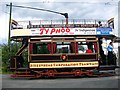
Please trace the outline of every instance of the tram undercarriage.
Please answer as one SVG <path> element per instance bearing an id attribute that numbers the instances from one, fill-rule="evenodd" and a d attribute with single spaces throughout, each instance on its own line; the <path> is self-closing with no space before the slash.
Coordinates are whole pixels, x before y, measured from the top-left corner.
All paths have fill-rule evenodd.
<path id="1" fill-rule="evenodd" d="M 88 70 L 90 69 L 83 69 L 75 68 L 77 69 L 73 68 L 72 67 L 69 71 L 66 67 L 66 71 L 65 68 L 62 72 L 59 68 L 59 70 L 55 69 L 47 69 L 39 71 L 37 70 L 33 70 L 26 68 L 20 68 L 16 69 L 15 73 L 11 75 L 11 78 L 22 78 L 20 77 L 32 79 L 33 78 L 52 78 L 67 77 L 96 77 L 109 76 L 113 76 L 117 75 L 115 71 L 115 68 L 118 68 L 115 66 L 110 66 L 106 68 L 105 66 L 104 65 L 104 70 L 99 70 L 95 68 L 93 69 Z M 106 72 L 105 68 L 106 69 L 108 70 Z"/>

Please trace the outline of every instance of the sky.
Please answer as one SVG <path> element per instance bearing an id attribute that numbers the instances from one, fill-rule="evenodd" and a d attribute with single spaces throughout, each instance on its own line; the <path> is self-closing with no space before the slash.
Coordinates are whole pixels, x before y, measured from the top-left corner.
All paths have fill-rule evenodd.
<path id="1" fill-rule="evenodd" d="M 0 21 L 0 43 L 7 43 L 8 36 L 9 18 L 9 7 L 5 5 L 8 4 L 9 4 L 11 1 L 13 5 L 26 6 L 34 7 L 36 8 L 47 9 L 55 11 L 64 13 L 68 13 L 69 15 L 69 19 L 103 19 L 107 20 L 114 17 L 115 19 L 115 28 L 114 32 L 116 36 L 118 33 L 118 28 L 117 30 L 118 24 L 117 25 L 118 9 L 118 1 L 120 0 L 76 0 L 72 1 L 68 0 L 18 0 L 20 1 L 12 0 L 1 0 L 0 5 Z M 64 19 L 64 17 L 63 16 L 48 12 L 42 11 L 32 10 L 20 8 L 13 7 L 12 10 L 12 19 L 15 19 L 16 21 L 29 20 L 47 20 Z"/>

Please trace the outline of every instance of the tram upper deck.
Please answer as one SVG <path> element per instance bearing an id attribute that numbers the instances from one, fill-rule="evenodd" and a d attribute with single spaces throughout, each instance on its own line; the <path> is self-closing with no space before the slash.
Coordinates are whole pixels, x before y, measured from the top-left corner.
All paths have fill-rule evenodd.
<path id="1" fill-rule="evenodd" d="M 12 31 L 11 29 L 11 38 L 16 38 L 31 37 L 46 36 L 50 36 L 61 35 L 59 36 L 66 35 L 95 35 L 95 36 L 99 35 L 106 36 L 104 35 L 111 36 L 115 34 L 113 32 L 114 28 L 114 18 L 109 19 L 111 20 L 100 20 L 84 19 L 70 19 L 67 25 L 65 20 L 40 20 L 24 21 L 20 21 L 16 22 L 15 20 L 12 20 L 11 27 Z"/>

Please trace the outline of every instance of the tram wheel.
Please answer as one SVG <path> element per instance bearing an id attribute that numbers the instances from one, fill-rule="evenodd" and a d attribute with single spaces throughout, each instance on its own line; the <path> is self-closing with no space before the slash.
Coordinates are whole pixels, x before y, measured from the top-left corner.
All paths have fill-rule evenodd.
<path id="1" fill-rule="evenodd" d="M 77 77 L 81 76 L 81 71 L 78 69 L 73 72 L 76 74 L 73 74 Z"/>
<path id="2" fill-rule="evenodd" d="M 55 77 L 54 70 L 48 70 L 48 77 Z"/>
<path id="3" fill-rule="evenodd" d="M 35 76 L 37 78 L 41 78 L 42 76 L 43 75 L 39 72 L 40 73 L 36 73 Z"/>

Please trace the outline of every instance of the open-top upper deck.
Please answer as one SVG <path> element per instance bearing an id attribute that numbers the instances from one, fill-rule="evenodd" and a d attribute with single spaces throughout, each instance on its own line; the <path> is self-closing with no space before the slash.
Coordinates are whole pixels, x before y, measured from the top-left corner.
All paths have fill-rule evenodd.
<path id="1" fill-rule="evenodd" d="M 40 20 L 24 21 L 19 21 L 17 22 L 13 20 L 11 26 L 11 38 L 23 37 L 30 36 L 30 37 L 37 36 L 48 36 L 61 35 L 59 36 L 64 35 L 113 35 L 114 23 L 113 18 L 109 20 L 100 20 L 84 19 L 72 19 L 67 21 L 69 21 L 67 25 L 65 20 Z"/>

